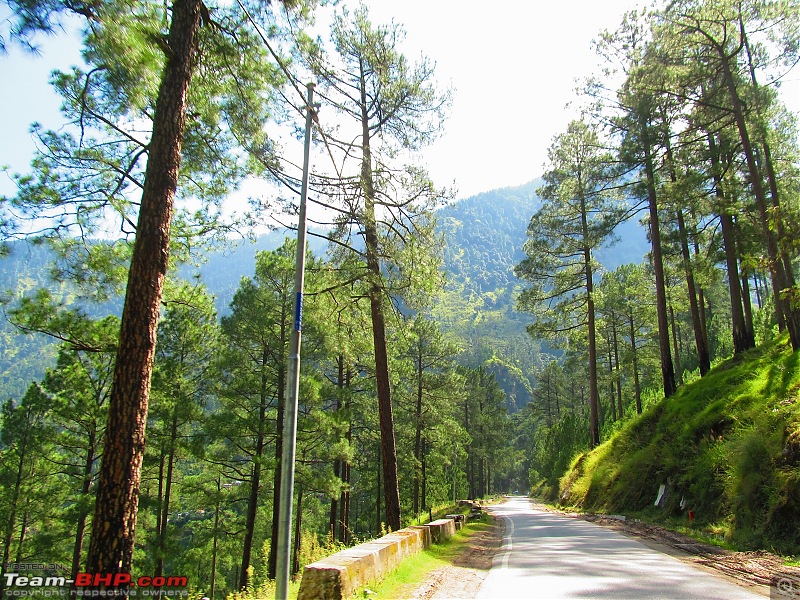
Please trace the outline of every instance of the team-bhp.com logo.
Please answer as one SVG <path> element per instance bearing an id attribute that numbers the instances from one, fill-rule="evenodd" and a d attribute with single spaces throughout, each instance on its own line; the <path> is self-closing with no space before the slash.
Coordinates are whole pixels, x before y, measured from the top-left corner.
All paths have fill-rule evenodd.
<path id="1" fill-rule="evenodd" d="M 42 576 L 35 575 L 29 570 L 21 568 L 15 571 L 3 573 L 5 594 L 10 597 L 42 596 L 46 597 L 65 596 L 99 597 L 110 596 L 188 596 L 188 578 L 184 576 L 141 576 L 135 579 L 126 573 L 105 574 L 101 573 L 78 573 L 74 579 L 61 576 L 46 575 Z"/>

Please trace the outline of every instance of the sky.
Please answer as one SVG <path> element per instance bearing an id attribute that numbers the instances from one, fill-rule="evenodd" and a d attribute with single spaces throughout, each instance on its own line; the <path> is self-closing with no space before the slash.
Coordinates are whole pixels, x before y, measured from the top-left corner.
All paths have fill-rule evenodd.
<path id="1" fill-rule="evenodd" d="M 449 0 L 366 0 L 373 21 L 380 23 L 392 20 L 402 25 L 408 34 L 401 48 L 411 60 L 423 54 L 436 64 L 436 77 L 442 87 L 454 88 L 454 99 L 444 134 L 418 156 L 438 186 L 455 186 L 459 199 L 500 187 L 520 185 L 538 177 L 545 171 L 546 151 L 554 136 L 563 131 L 576 113 L 565 106 L 576 99 L 576 81 L 597 72 L 597 60 L 590 43 L 602 29 L 615 29 L 624 12 L 642 4 L 636 0 L 498 0 L 492 3 Z M 48 86 L 48 73 L 55 68 L 65 69 L 79 60 L 78 46 L 65 35 L 46 39 L 40 56 L 31 56 L 12 46 L 6 55 L 0 55 L 0 75 L 5 92 L 0 95 L 0 116 L 4 125 L 0 146 L 0 164 L 24 172 L 34 150 L 28 127 L 33 120 L 51 126 L 59 125 L 58 99 Z M 800 102 L 800 73 L 792 73 L 786 92 Z M 13 190 L 7 177 L 0 173 L 0 193 L 9 193 Z M 4 3 L 0 12 L 0 20 L 8 13 Z"/>

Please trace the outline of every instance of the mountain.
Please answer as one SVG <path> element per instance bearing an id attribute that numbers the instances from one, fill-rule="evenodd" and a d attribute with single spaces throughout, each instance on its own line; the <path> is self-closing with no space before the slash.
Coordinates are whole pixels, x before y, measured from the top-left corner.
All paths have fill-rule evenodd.
<path id="1" fill-rule="evenodd" d="M 460 342 L 464 349 L 463 362 L 470 366 L 483 365 L 495 373 L 507 395 L 508 408 L 512 413 L 529 401 L 535 374 L 549 358 L 546 344 L 530 339 L 525 329 L 532 317 L 516 312 L 516 296 L 523 283 L 514 276 L 513 269 L 524 257 L 522 250 L 530 218 L 541 204 L 536 192 L 542 180 L 535 180 L 521 186 L 493 190 L 460 200 L 440 209 L 437 216 L 438 230 L 445 237 L 444 264 L 447 282 L 444 293 L 431 312 L 447 333 Z M 259 237 L 253 242 L 244 242 L 210 252 L 200 267 L 181 267 L 180 276 L 189 279 L 198 275 L 215 297 L 218 313 L 225 314 L 242 277 L 254 274 L 256 252 L 278 248 L 293 231 L 279 230 Z M 0 326 L 0 398 L 21 395 L 31 381 L 40 379 L 55 357 L 55 346 L 42 336 L 22 336 L 6 323 Z M 14 243 L 10 255 L 0 260 L 0 288 L 7 297 L 48 284 L 50 254 L 45 247 Z M 623 262 L 640 260 L 648 249 L 641 225 L 632 220 L 618 228 L 620 243 L 597 254 L 608 270 Z M 326 244 L 320 237 L 309 236 L 309 245 L 315 254 L 324 255 Z"/>
<path id="2" fill-rule="evenodd" d="M 461 284 L 478 293 L 489 292 L 519 283 L 512 270 L 524 257 L 522 247 L 526 239 L 527 224 L 541 203 L 534 190 L 541 185 L 540 179 L 520 186 L 504 188 L 485 192 L 459 201 L 440 210 L 437 216 L 438 227 L 447 240 L 444 257 L 444 269 L 453 284 Z"/>
<path id="3" fill-rule="evenodd" d="M 531 218 L 542 204 L 535 191 L 544 183 L 539 179 L 520 186 L 493 190 L 461 200 L 442 209 L 437 216 L 438 227 L 446 240 L 444 255 L 444 270 L 447 276 L 445 291 L 432 314 L 444 329 L 463 344 L 462 361 L 469 366 L 484 366 L 494 373 L 506 394 L 508 410 L 513 413 L 530 401 L 536 373 L 551 359 L 554 353 L 545 342 L 531 339 L 526 330 L 532 315 L 516 312 L 516 296 L 526 284 L 515 276 L 512 269 L 524 259 L 523 245 L 527 239 L 527 228 Z M 616 242 L 596 251 L 596 258 L 608 272 L 623 263 L 641 261 L 649 249 L 645 233 L 638 221 L 632 220 L 620 225 L 615 232 Z"/>
<path id="4" fill-rule="evenodd" d="M 296 232 L 286 229 L 279 229 L 257 237 L 254 242 L 247 241 L 235 243 L 228 247 L 221 247 L 207 255 L 205 262 L 199 267 L 181 267 L 181 277 L 189 278 L 199 274 L 201 280 L 215 297 L 215 305 L 218 313 L 224 315 L 228 313 L 230 303 L 243 277 L 252 277 L 255 271 L 256 255 L 260 251 L 274 250 L 281 246 L 287 237 L 296 238 Z M 309 234 L 307 241 L 309 249 L 315 254 L 321 256 L 325 254 L 327 241 Z"/>

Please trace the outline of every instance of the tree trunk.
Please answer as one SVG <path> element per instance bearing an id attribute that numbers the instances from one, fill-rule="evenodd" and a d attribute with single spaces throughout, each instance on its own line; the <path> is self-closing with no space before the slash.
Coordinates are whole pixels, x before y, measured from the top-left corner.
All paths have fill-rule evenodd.
<path id="1" fill-rule="evenodd" d="M 614 319 L 612 323 L 613 349 L 614 349 L 615 377 L 618 411 L 620 420 L 622 420 L 624 416 L 622 395 L 620 370 L 619 349 L 617 323 Z"/>
<path id="2" fill-rule="evenodd" d="M 173 416 L 170 433 L 169 446 L 167 456 L 167 469 L 164 487 L 163 503 L 161 508 L 160 527 L 158 534 L 158 551 L 154 576 L 163 576 L 164 557 L 166 550 L 166 542 L 168 519 L 175 454 L 175 447 L 177 442 L 178 426 L 177 407 L 173 409 Z"/>
<path id="3" fill-rule="evenodd" d="M 362 132 L 362 183 L 365 203 L 364 226 L 364 234 L 367 268 L 370 278 L 369 293 L 375 361 L 375 372 L 379 410 L 379 418 L 381 437 L 384 490 L 387 524 L 390 529 L 394 531 L 401 529 L 401 518 L 398 474 L 392 400 L 387 351 L 385 318 L 383 306 L 383 291 L 375 207 L 375 193 L 371 159 L 369 120 L 365 78 L 362 63 L 361 82 Z"/>
<path id="4" fill-rule="evenodd" d="M 268 402 L 268 376 L 266 372 L 266 365 L 269 358 L 269 348 L 265 347 L 262 350 L 261 381 L 259 415 L 256 443 L 253 456 L 253 465 L 251 473 L 251 485 L 247 504 L 245 532 L 242 548 L 242 559 L 238 586 L 241 591 L 249 585 L 249 570 L 251 559 L 255 528 L 255 523 L 258 510 L 262 460 L 264 454 L 266 431 L 265 433 Z M 274 493 L 277 497 L 277 489 Z"/>
<path id="5" fill-rule="evenodd" d="M 708 373 L 710 369 L 710 360 L 708 342 L 703 328 L 697 296 L 697 288 L 694 278 L 694 271 L 691 260 L 688 237 L 683 210 L 679 205 L 676 212 L 684 274 L 686 281 L 689 302 L 699 368 L 701 377 Z M 670 179 L 673 184 L 677 183 L 678 179 L 673 159 L 671 143 L 667 134 L 666 139 L 666 159 L 668 164 Z"/>
<path id="6" fill-rule="evenodd" d="M 213 532 L 212 555 L 210 581 L 209 600 L 214 600 L 216 583 L 217 560 L 218 554 L 218 547 L 219 527 L 221 504 L 221 494 L 223 489 L 221 481 L 221 476 L 217 477 L 217 498 L 216 502 Z"/>
<path id="7" fill-rule="evenodd" d="M 277 567 L 277 543 L 279 532 L 280 495 L 282 471 L 283 436 L 285 405 L 286 365 L 284 360 L 279 360 L 277 366 L 277 404 L 275 450 L 275 470 L 273 476 L 273 504 L 271 528 L 271 541 L 268 562 L 268 578 L 275 580 Z M 289 340 L 289 334 L 287 330 L 287 319 L 290 310 L 288 304 L 289 298 L 285 297 L 283 302 L 281 312 L 280 335 L 280 346 L 284 351 L 281 356 L 287 351 Z"/>
<path id="8" fill-rule="evenodd" d="M 647 119 L 645 115 L 640 115 L 640 124 L 645 158 L 644 162 L 647 188 L 650 225 L 650 235 L 652 251 L 652 260 L 655 277 L 658 334 L 662 377 L 665 398 L 671 397 L 677 390 L 673 363 L 670 351 L 669 328 L 666 297 L 666 284 L 664 272 L 656 191 L 655 184 L 655 173 L 651 147 L 649 137 Z"/>
<path id="9" fill-rule="evenodd" d="M 88 573 L 131 573 L 142 461 L 144 455 L 146 420 L 158 321 L 164 281 L 168 267 L 169 239 L 174 197 L 177 187 L 185 120 L 186 97 L 195 62 L 202 4 L 201 0 L 175 0 L 168 40 L 169 51 L 156 102 L 144 184 L 121 324 L 119 344 L 111 392 L 105 445 L 98 479 L 95 510 L 87 566 Z"/>
<path id="10" fill-rule="evenodd" d="M 25 461 L 27 457 L 28 434 L 26 430 L 23 435 L 19 448 L 19 461 L 15 480 L 8 509 L 8 516 L 3 545 L 3 560 L 0 566 L 0 574 L 5 574 L 6 565 L 11 563 L 11 548 L 14 532 L 16 525 L 16 516 L 19 506 L 20 493 L 22 485 Z M 0 577 L 0 598 L 4 598 L 5 581 L 5 577 Z"/>
<path id="11" fill-rule="evenodd" d="M 485 466 L 485 458 L 481 456 L 478 461 L 478 498 L 482 498 L 486 495 Z"/>
<path id="12" fill-rule="evenodd" d="M 766 122 L 759 102 L 755 100 L 754 104 L 757 117 L 756 121 L 757 125 L 756 129 L 761 148 L 763 152 L 763 161 L 770 193 L 772 207 L 776 210 L 777 216 L 775 223 L 778 239 L 787 240 L 780 203 L 778 184 L 768 137 Z M 740 34 L 747 56 L 749 70 L 754 93 L 757 97 L 759 86 L 757 80 L 755 67 L 747 33 L 744 24 L 740 7 L 739 14 Z M 788 286 L 793 288 L 796 284 L 792 260 L 784 247 L 780 251 L 787 279 Z M 790 307 L 794 311 L 798 309 Z"/>
<path id="13" fill-rule="evenodd" d="M 755 340 L 753 314 L 752 308 L 751 295 L 749 284 L 749 279 L 745 270 L 745 269 L 740 260 L 741 283 L 742 289 L 742 296 L 745 318 L 745 324 L 748 340 L 752 340 L 753 346 L 755 348 Z"/>
<path id="14" fill-rule="evenodd" d="M 641 387 L 638 370 L 638 356 L 636 340 L 636 331 L 633 312 L 629 313 L 630 337 L 631 342 L 632 364 L 634 379 L 634 389 L 637 414 L 642 414 Z"/>
<path id="15" fill-rule="evenodd" d="M 339 499 L 339 494 L 331 499 L 329 518 L 329 532 L 331 541 L 338 539 L 337 534 L 337 523 L 339 511 L 338 503 Z M 344 357 L 340 354 L 337 358 L 337 386 L 341 392 L 344 387 Z M 341 460 L 337 458 L 333 462 L 334 477 L 341 480 L 342 469 Z M 336 411 L 338 415 L 342 408 L 341 397 L 341 393 L 336 398 Z M 340 485 L 340 494 L 343 493 L 343 486 Z"/>
<path id="16" fill-rule="evenodd" d="M 707 339 L 704 334 L 700 309 L 697 296 L 697 288 L 694 277 L 683 210 L 679 207 L 676 211 L 677 220 L 679 231 L 681 250 L 691 315 L 700 375 L 704 376 L 710 369 L 710 357 Z"/>
<path id="17" fill-rule="evenodd" d="M 615 423 L 618 419 L 615 398 L 615 390 L 613 374 L 613 364 L 612 349 L 611 336 L 607 334 L 606 343 L 607 359 L 609 380 L 610 402 L 612 413 L 612 419 Z"/>
<path id="18" fill-rule="evenodd" d="M 340 534 L 339 541 L 349 546 L 351 541 L 349 525 L 350 519 L 350 510 L 351 496 L 350 492 L 351 468 L 349 461 L 343 463 L 342 491 L 340 499 L 340 514 L 339 521 Z M 352 445 L 353 428 L 351 410 L 351 397 L 349 393 L 346 397 L 345 406 L 349 421 L 348 428 L 346 435 L 348 446 Z M 352 372 L 348 366 L 345 375 L 345 385 L 349 389 L 351 385 L 352 376 Z"/>
<path id="19" fill-rule="evenodd" d="M 728 283 L 731 306 L 732 330 L 734 353 L 739 354 L 754 346 L 754 339 L 749 339 L 742 300 L 742 293 L 740 287 L 733 218 L 727 213 L 721 210 L 720 218 L 728 275 Z"/>
<path id="20" fill-rule="evenodd" d="M 421 460 L 422 480 L 421 501 L 422 507 L 422 511 L 426 511 L 428 507 L 427 500 L 427 471 L 426 466 L 427 444 L 423 438 L 423 444 Z"/>
<path id="21" fill-rule="evenodd" d="M 722 167 L 716 143 L 712 134 L 708 133 L 707 137 L 715 186 L 715 195 L 719 206 L 718 210 L 722 232 L 722 236 L 727 268 L 732 322 L 732 332 L 735 354 L 739 354 L 754 346 L 754 339 L 749 339 L 743 308 L 741 290 L 739 283 L 739 278 L 735 231 L 731 210 L 725 197 L 722 185 Z"/>
<path id="22" fill-rule="evenodd" d="M 588 333 L 589 369 L 590 403 L 590 449 L 598 446 L 600 442 L 599 423 L 599 398 L 597 364 L 595 309 L 593 291 L 593 272 L 591 262 L 591 250 L 589 243 L 587 212 L 585 200 L 581 191 L 580 193 L 582 229 L 584 244 L 583 258 L 584 262 Z"/>
<path id="23" fill-rule="evenodd" d="M 680 357 L 679 335 L 678 326 L 675 317 L 674 309 L 670 298 L 669 300 L 668 309 L 670 318 L 673 347 L 673 353 L 675 358 L 676 372 L 675 376 L 678 383 L 683 384 L 683 370 Z"/>
<path id="24" fill-rule="evenodd" d="M 293 580 L 299 571 L 299 565 L 301 546 L 302 509 L 303 491 L 302 487 L 299 487 L 297 493 L 297 501 L 294 532 L 294 542 L 292 558 L 292 566 L 291 573 Z"/>
<path id="25" fill-rule="evenodd" d="M 420 341 L 417 348 L 418 352 L 417 359 L 417 381 L 416 398 L 414 419 L 415 427 L 414 450 L 414 471 L 412 501 L 412 510 L 415 516 L 419 516 L 420 506 L 421 464 L 422 444 L 422 434 L 423 424 L 422 420 L 423 400 L 423 366 L 422 345 Z"/>
<path id="26" fill-rule="evenodd" d="M 88 515 L 87 509 L 81 509 L 76 526 L 76 532 L 70 573 L 70 577 L 74 581 L 80 569 L 82 555 Z M 96 440 L 94 432 L 91 432 L 83 471 L 83 478 L 81 486 L 81 497 L 86 498 L 91 491 L 92 475 L 95 459 L 95 452 Z"/>
<path id="27" fill-rule="evenodd" d="M 380 536 L 383 528 L 382 508 L 381 501 L 382 496 L 381 481 L 381 474 L 383 470 L 383 462 L 381 459 L 381 448 L 379 445 L 378 449 L 377 478 L 376 503 L 376 536 Z"/>
<path id="28" fill-rule="evenodd" d="M 724 82 L 728 90 L 739 135 L 745 157 L 759 215 L 761 228 L 767 245 L 770 271 L 773 279 L 773 292 L 778 312 L 782 315 L 788 331 L 793 350 L 800 350 L 800 315 L 798 310 L 792 307 L 782 292 L 792 286 L 785 268 L 784 261 L 779 249 L 776 237 L 770 222 L 770 210 L 767 203 L 760 171 L 757 165 L 746 122 L 743 103 L 739 96 L 729 59 L 723 47 L 717 49 L 720 56 Z"/>
<path id="29" fill-rule="evenodd" d="M 26 499 L 25 503 L 25 507 L 20 525 L 19 538 L 18 540 L 17 551 L 15 562 L 20 563 L 22 562 L 24 544 L 26 537 L 26 532 L 28 528 L 28 524 L 30 499 Z"/>
<path id="30" fill-rule="evenodd" d="M 756 296 L 757 307 L 759 310 L 763 308 L 763 302 L 762 298 L 766 295 L 761 289 L 759 273 L 757 271 L 753 273 L 753 277 Z"/>

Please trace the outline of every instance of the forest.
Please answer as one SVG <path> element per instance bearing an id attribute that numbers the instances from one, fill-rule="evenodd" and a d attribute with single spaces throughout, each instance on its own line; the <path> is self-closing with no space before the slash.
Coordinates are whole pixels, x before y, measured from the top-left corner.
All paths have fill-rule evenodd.
<path id="1" fill-rule="evenodd" d="M 73 579 L 80 572 L 187 576 L 191 593 L 210 598 L 255 598 L 274 593 L 283 455 L 290 387 L 289 344 L 297 325 L 294 286 L 296 253 L 306 256 L 291 532 L 291 573 L 330 553 L 422 519 L 456 500 L 538 489 L 555 490 L 575 458 L 725 361 L 780 342 L 800 350 L 800 293 L 796 282 L 800 187 L 797 118 L 782 104 L 777 90 L 800 58 L 800 2 L 779 0 L 679 0 L 625 14 L 616 30 L 599 32 L 593 46 L 603 66 L 575 92 L 581 115 L 550 142 L 546 171 L 532 183 L 457 200 L 414 159 L 444 128 L 453 93 L 436 85 L 434 62 L 403 56 L 401 25 L 373 23 L 367 10 L 338 10 L 323 39 L 307 33 L 319 8 L 313 0 L 273 2 L 8 2 L 14 17 L 1 43 L 31 44 L 35 33 L 56 32 L 64 18 L 80 20 L 85 66 L 53 74 L 65 126 L 55 131 L 33 125 L 37 148 L 29 173 L 13 176 L 17 193 L 0 198 L 4 314 L 0 433 L 0 564 L 56 564 Z M 302 138 L 293 121 L 310 120 L 317 163 L 308 180 L 309 249 L 295 242 L 302 169 L 275 133 L 282 127 Z M 274 191 L 235 206 L 231 199 L 242 181 L 261 179 Z M 284 228 L 261 238 L 264 214 L 276 215 Z"/>

